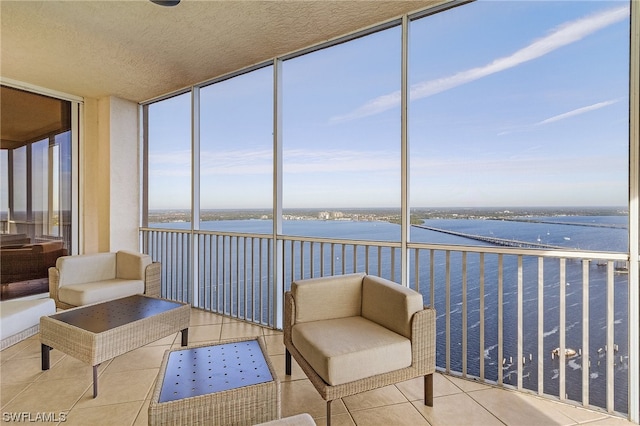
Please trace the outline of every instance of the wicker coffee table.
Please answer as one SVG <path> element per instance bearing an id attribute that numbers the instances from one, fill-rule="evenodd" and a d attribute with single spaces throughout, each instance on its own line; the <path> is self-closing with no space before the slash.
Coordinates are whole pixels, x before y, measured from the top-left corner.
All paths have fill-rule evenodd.
<path id="1" fill-rule="evenodd" d="M 230 340 L 215 344 L 202 345 L 166 351 L 155 386 L 149 408 L 149 425 L 184 425 L 201 424 L 224 425 L 252 425 L 280 418 L 280 385 L 272 365 L 266 353 L 262 337 L 250 340 Z"/>
<path id="2" fill-rule="evenodd" d="M 182 331 L 182 347 L 188 344 L 188 330 L 190 318 L 190 305 L 182 303 L 140 295 L 135 295 L 119 299 L 75 308 L 54 315 L 42 317 L 40 321 L 40 333 L 42 364 L 42 370 L 48 370 L 50 366 L 49 352 L 53 348 L 93 366 L 93 397 L 98 394 L 97 369 L 100 363 L 177 332 Z"/>

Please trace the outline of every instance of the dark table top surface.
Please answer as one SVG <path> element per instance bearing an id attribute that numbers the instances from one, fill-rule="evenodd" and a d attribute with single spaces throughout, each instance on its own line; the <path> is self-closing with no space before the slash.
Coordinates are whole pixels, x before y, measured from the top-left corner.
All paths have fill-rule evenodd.
<path id="1" fill-rule="evenodd" d="M 154 298 L 142 295 L 134 295 L 97 304 L 76 308 L 52 315 L 49 317 L 88 331 L 96 333 L 100 333 L 139 320 L 153 316 L 185 305 L 183 303 Z"/>

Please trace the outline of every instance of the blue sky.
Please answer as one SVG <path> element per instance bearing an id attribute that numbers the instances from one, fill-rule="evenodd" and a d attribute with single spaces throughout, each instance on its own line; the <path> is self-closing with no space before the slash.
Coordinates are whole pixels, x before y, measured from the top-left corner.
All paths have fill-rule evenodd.
<path id="1" fill-rule="evenodd" d="M 570 205 L 625 205 L 627 201 L 628 99 L 628 2 L 608 1 L 519 2 L 480 1 L 414 22 L 410 31 L 410 102 L 409 120 L 411 203 L 412 207 Z M 391 29 L 287 61 L 283 65 L 283 203 L 285 208 L 400 207 L 400 28 Z M 202 89 L 201 150 L 202 208 L 270 208 L 272 195 L 272 71 L 270 67 Z M 189 98 L 182 96 L 151 107 L 150 208 L 188 208 L 190 204 Z"/>

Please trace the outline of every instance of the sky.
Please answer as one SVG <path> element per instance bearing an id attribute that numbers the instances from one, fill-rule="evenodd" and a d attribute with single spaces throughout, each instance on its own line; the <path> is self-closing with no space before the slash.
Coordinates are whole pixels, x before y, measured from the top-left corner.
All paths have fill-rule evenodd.
<path id="1" fill-rule="evenodd" d="M 563 1 L 478 1 L 410 23 L 409 76 L 410 98 L 408 120 L 410 203 L 412 207 L 625 206 L 628 200 L 628 56 L 629 2 Z M 282 82 L 283 208 L 400 207 L 401 158 L 400 69 L 401 57 L 400 28 L 396 27 L 283 62 Z M 200 195 L 202 208 L 268 208 L 272 207 L 273 137 L 273 69 L 269 67 L 201 89 Z M 190 208 L 190 101 L 187 94 L 150 106 L 150 209 Z"/>

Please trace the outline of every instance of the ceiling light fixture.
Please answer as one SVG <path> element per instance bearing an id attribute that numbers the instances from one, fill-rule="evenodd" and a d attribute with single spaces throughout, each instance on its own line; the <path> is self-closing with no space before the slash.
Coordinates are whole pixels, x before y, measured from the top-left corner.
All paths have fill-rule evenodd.
<path id="1" fill-rule="evenodd" d="M 152 3 L 163 6 L 175 6 L 180 3 L 180 0 L 150 0 Z"/>

